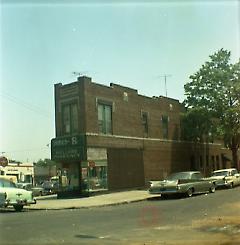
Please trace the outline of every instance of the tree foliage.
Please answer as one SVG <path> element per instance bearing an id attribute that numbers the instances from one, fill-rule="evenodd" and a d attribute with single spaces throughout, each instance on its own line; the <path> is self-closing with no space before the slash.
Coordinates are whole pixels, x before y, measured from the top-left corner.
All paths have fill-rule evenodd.
<path id="1" fill-rule="evenodd" d="M 230 64 L 230 59 L 231 53 L 226 50 L 222 49 L 210 56 L 210 61 L 208 61 L 194 74 L 190 76 L 191 81 L 184 85 L 186 98 L 185 103 L 189 110 L 201 111 L 199 118 L 200 117 L 205 114 L 210 118 L 215 119 L 216 132 L 224 138 L 226 146 L 227 146 L 232 150 L 234 163 L 237 168 L 237 153 L 240 142 L 240 60 L 234 64 Z"/>
<path id="2" fill-rule="evenodd" d="M 214 124 L 214 123 L 209 116 L 209 114 L 204 110 L 200 108 L 193 108 L 186 111 L 186 113 L 181 114 L 181 127 L 182 133 L 181 131 L 182 139 L 184 140 L 196 142 L 212 141 L 214 136 L 216 135 Z"/>
<path id="3" fill-rule="evenodd" d="M 49 159 L 45 158 L 46 159 L 39 159 L 35 164 L 35 166 L 39 166 L 44 167 L 53 166 L 57 164 L 53 161 Z"/>

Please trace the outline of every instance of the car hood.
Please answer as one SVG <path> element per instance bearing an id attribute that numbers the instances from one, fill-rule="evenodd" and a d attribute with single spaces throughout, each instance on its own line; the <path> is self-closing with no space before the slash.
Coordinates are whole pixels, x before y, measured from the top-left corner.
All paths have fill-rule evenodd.
<path id="1" fill-rule="evenodd" d="M 33 192 L 22 189 L 18 188 L 5 187 L 1 187 L 0 190 L 0 192 L 7 193 L 7 199 L 13 199 L 17 198 L 26 199 L 30 199 L 31 201 L 32 197 L 32 193 Z"/>

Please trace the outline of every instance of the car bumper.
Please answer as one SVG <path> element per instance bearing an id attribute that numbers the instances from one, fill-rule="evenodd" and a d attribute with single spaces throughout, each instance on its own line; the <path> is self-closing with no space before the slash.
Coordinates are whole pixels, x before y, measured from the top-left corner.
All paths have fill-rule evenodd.
<path id="1" fill-rule="evenodd" d="M 32 204 L 36 204 L 36 199 L 30 200 L 23 199 L 20 199 L 16 200 L 13 201 L 11 200 L 6 200 L 5 203 L 4 207 L 5 205 L 5 207 L 9 206 L 18 205 L 22 205 L 27 206 Z"/>
<path id="2" fill-rule="evenodd" d="M 232 183 L 230 182 L 223 182 L 225 183 L 222 182 L 220 183 L 216 183 L 216 187 L 220 187 L 218 188 L 225 187 L 230 187 Z"/>

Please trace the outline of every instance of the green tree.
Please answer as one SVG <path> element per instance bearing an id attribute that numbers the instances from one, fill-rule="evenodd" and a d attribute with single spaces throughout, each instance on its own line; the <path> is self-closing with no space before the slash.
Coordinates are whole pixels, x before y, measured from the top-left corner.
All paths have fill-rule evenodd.
<path id="1" fill-rule="evenodd" d="M 214 123 L 209 116 L 209 114 L 204 110 L 200 108 L 190 108 L 192 109 L 187 109 L 187 111 L 181 115 L 181 131 L 182 129 L 181 135 L 183 140 L 191 141 L 196 142 L 203 142 L 207 141 L 208 142 L 213 140 L 213 138 L 216 134 L 214 126 Z"/>
<path id="2" fill-rule="evenodd" d="M 45 158 L 46 159 L 39 159 L 35 164 L 36 166 L 40 166 L 44 167 L 53 166 L 57 164 L 53 161 L 49 159 Z"/>
<path id="3" fill-rule="evenodd" d="M 240 143 L 240 60 L 234 64 L 230 64 L 230 59 L 231 53 L 226 50 L 222 49 L 210 56 L 210 61 L 208 61 L 194 74 L 190 76 L 191 81 L 184 85 L 186 95 L 185 104 L 190 110 L 199 110 L 207 114 L 209 119 L 210 118 L 214 119 L 216 131 L 225 140 L 225 144 L 232 152 L 233 165 L 238 168 L 238 151 Z"/>

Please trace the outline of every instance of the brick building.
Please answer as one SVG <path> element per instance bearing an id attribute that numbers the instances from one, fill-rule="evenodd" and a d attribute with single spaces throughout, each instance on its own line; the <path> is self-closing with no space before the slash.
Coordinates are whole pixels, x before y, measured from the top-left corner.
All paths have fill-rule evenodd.
<path id="1" fill-rule="evenodd" d="M 184 170 L 199 169 L 206 174 L 215 169 L 230 166 L 229 153 L 220 143 L 202 144 L 181 141 L 180 114 L 185 111 L 183 105 L 177 100 L 165 97 L 148 97 L 138 94 L 137 90 L 112 83 L 108 86 L 95 83 L 88 77 L 82 76 L 75 82 L 64 85 L 55 83 L 55 108 L 56 138 L 52 139 L 51 147 L 52 153 L 52 160 L 58 161 L 58 173 L 61 177 L 63 193 L 78 194 L 84 189 L 92 190 L 97 189 L 106 189 L 110 190 L 144 186 L 150 180 L 163 178 L 171 172 Z"/>

